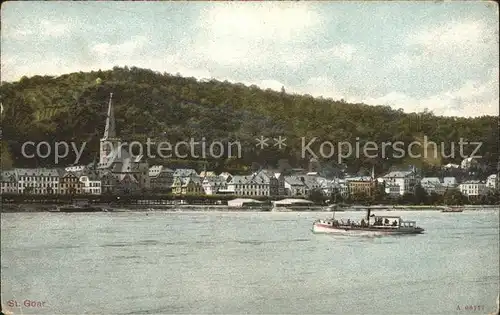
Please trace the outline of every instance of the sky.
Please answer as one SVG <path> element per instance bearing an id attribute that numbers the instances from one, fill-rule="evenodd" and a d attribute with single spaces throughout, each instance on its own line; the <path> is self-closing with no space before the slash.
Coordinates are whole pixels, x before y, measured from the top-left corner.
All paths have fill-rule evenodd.
<path id="1" fill-rule="evenodd" d="M 107 2 L 37 2 L 4 2 L 1 8 L 1 81 L 18 81 L 22 76 L 57 75 L 79 71 L 104 70 L 119 66 L 137 67 L 202 79 L 224 80 L 279 90 L 283 87 L 288 92 L 374 105 L 386 105 L 409 112 L 431 111 L 437 115 L 470 117 L 499 114 L 499 60 L 498 5 L 493 2 L 333 2 Z"/>

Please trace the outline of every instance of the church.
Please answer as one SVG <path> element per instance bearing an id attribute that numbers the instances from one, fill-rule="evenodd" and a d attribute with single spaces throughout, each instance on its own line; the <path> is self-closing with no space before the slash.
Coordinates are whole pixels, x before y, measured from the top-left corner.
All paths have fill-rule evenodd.
<path id="1" fill-rule="evenodd" d="M 122 143 L 120 138 L 116 134 L 116 129 L 114 112 L 112 102 L 112 94 L 111 92 L 108 108 L 104 134 L 100 141 L 99 163 L 93 167 L 95 171 L 101 179 L 102 191 L 103 194 L 109 193 L 118 194 L 137 193 L 150 189 L 149 176 L 148 177 L 149 166 L 143 155 L 136 156 L 132 155 L 127 144 Z"/>

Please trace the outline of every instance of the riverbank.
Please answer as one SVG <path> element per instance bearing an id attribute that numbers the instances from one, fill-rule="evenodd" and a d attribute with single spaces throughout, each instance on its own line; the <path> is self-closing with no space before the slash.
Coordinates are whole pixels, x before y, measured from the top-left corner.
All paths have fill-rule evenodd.
<path id="1" fill-rule="evenodd" d="M 181 205 L 126 205 L 112 206 L 104 207 L 110 212 L 135 211 L 224 211 L 240 211 L 267 212 L 271 210 L 270 207 L 230 207 L 226 205 L 192 205 L 185 204 Z M 0 206 L 2 213 L 25 212 L 47 212 L 56 210 L 58 204 L 33 204 L 29 203 L 23 204 L 4 204 Z M 441 211 L 444 206 L 423 206 L 401 205 L 377 205 L 371 207 L 373 211 Z M 492 210 L 500 210 L 500 205 L 465 205 L 457 207 L 465 211 Z M 299 210 L 293 212 L 330 212 L 327 207 L 317 206 L 313 206 Z M 354 205 L 344 209 L 344 211 L 365 211 L 367 206 L 358 206 Z"/>

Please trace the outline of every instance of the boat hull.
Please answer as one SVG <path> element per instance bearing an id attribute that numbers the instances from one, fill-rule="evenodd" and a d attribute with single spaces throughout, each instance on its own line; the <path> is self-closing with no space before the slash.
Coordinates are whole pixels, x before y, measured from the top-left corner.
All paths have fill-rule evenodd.
<path id="1" fill-rule="evenodd" d="M 396 228 L 374 227 L 373 226 L 367 227 L 341 226 L 334 227 L 326 225 L 315 223 L 312 229 L 313 233 L 324 234 L 352 235 L 366 235 L 370 236 L 375 235 L 402 235 L 417 234 L 421 234 L 425 231 L 420 228 L 409 229 L 401 228 Z"/>

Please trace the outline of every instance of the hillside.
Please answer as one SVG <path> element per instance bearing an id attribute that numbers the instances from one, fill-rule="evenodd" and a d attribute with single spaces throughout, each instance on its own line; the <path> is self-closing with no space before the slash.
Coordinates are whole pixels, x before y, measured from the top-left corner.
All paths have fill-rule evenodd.
<path id="1" fill-rule="evenodd" d="M 391 158 L 350 158 L 344 161 L 352 173 L 375 165 L 377 172 L 405 163 L 431 166 L 460 162 L 459 139 L 484 142 L 477 155 L 482 155 L 484 164 L 496 167 L 498 147 L 498 117 L 461 118 L 436 116 L 429 112 L 410 114 L 384 106 L 370 106 L 362 104 L 350 104 L 340 101 L 274 91 L 214 80 L 204 81 L 136 68 L 115 68 L 111 70 L 73 73 L 55 77 L 44 76 L 24 77 L 18 82 L 2 83 L 0 94 L 4 109 L 2 120 L 2 162 L 10 157 L 15 167 L 52 166 L 55 158 L 39 159 L 25 159 L 21 154 L 21 145 L 26 141 L 88 141 L 80 162 L 90 163 L 99 149 L 99 139 L 103 133 L 109 96 L 112 91 L 118 134 L 123 139 L 145 142 L 148 137 L 157 141 L 167 140 L 171 142 L 193 138 L 200 141 L 204 136 L 207 142 L 214 140 L 240 140 L 245 153 L 241 159 L 221 159 L 209 160 L 209 168 L 241 170 L 252 166 L 252 162 L 275 167 L 280 159 L 288 159 L 292 166 L 307 166 L 308 158 L 301 157 L 302 137 L 308 142 L 314 137 L 319 137 L 315 144 L 310 147 L 318 153 L 321 141 L 341 142 L 372 141 L 378 143 L 401 140 L 406 143 L 427 136 L 430 142 L 445 143 L 445 153 L 450 154 L 450 143 L 455 142 L 455 157 L 416 161 Z M 263 151 L 255 147 L 255 138 L 262 136 L 269 137 L 285 136 L 287 147 L 281 150 L 271 146 Z M 196 159 L 152 161 L 153 162 L 196 166 Z M 336 153 L 332 158 L 324 160 L 324 164 L 336 164 Z M 69 156 L 60 166 L 71 164 L 75 157 Z M 466 146 L 464 152 L 469 155 L 476 146 Z"/>

